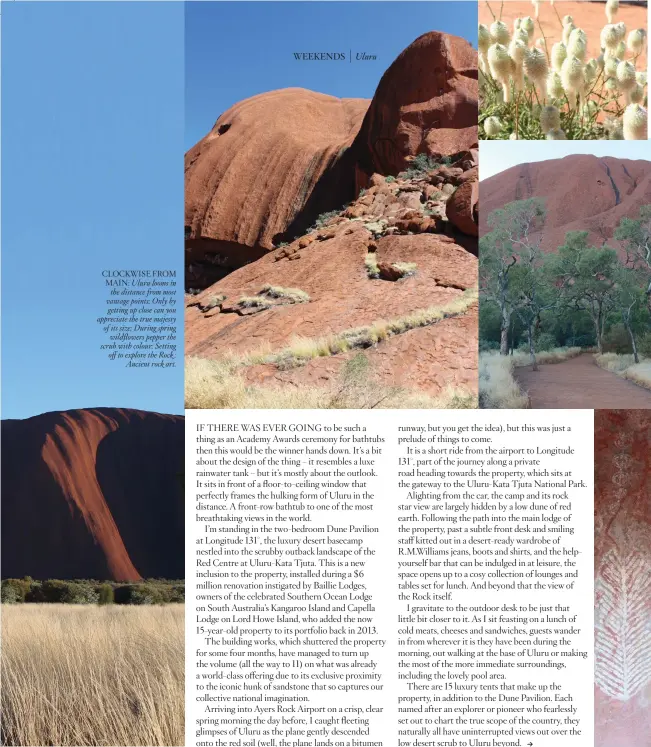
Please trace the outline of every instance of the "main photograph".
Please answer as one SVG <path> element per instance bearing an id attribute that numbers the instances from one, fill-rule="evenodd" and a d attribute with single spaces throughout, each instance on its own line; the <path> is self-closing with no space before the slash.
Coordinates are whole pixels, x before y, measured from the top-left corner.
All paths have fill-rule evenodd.
<path id="1" fill-rule="evenodd" d="M 429 3 L 388 2 L 186 3 L 185 310 L 186 408 L 452 408 L 477 406 L 478 278 L 477 3 L 456 1 Z"/>

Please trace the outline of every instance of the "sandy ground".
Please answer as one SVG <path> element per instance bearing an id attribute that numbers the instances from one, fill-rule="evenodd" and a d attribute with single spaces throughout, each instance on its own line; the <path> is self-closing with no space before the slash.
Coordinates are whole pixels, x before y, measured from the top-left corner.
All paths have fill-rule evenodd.
<path id="1" fill-rule="evenodd" d="M 536 24 L 536 39 L 542 37 L 540 26 L 547 40 L 548 50 L 556 42 L 562 39 L 562 27 L 559 18 L 569 15 L 573 17 L 574 25 L 583 29 L 588 37 L 588 57 L 597 57 L 600 52 L 600 31 L 607 22 L 605 11 L 605 2 L 593 2 L 586 0 L 573 1 L 557 0 L 553 7 L 548 0 L 542 0 L 540 7 L 539 23 Z M 529 0 L 479 0 L 479 22 L 489 26 L 494 21 L 493 14 L 505 22 L 512 32 L 514 18 L 528 16 L 534 17 L 534 7 Z M 620 8 L 615 21 L 626 23 L 627 33 L 636 28 L 647 28 L 647 6 L 631 5 L 620 1 Z M 637 61 L 637 69 L 642 71 L 647 69 L 647 54 L 643 53 Z"/>
<path id="2" fill-rule="evenodd" d="M 635 384 L 597 366 L 591 354 L 584 354 L 561 363 L 539 366 L 539 371 L 533 371 L 531 367 L 516 368 L 515 376 L 523 391 L 528 392 L 532 409 L 579 409 L 583 408 L 608 409 L 651 409 L 651 392 Z"/>

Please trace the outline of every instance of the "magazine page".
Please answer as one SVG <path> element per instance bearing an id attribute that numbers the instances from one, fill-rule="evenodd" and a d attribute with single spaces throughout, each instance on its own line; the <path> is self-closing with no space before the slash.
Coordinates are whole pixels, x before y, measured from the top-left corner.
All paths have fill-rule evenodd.
<path id="1" fill-rule="evenodd" d="M 0 740 L 3 745 L 263 747 L 651 747 L 651 163 L 647 127 L 647 2 L 638 0 L 268 0 L 4 1 L 0 8 L 2 43 L 2 343 Z"/>

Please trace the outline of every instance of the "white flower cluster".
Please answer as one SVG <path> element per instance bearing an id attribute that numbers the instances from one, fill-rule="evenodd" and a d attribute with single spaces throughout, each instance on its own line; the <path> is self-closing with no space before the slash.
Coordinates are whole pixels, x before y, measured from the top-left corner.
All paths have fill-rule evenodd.
<path id="1" fill-rule="evenodd" d="M 600 34 L 601 53 L 597 58 L 587 59 L 588 39 L 584 30 L 575 25 L 572 16 L 562 18 L 562 39 L 548 49 L 545 38 L 534 40 L 536 21 L 531 17 L 515 18 L 513 30 L 500 20 L 495 20 L 489 27 L 480 23 L 478 32 L 479 66 L 482 74 L 501 87 L 501 101 L 507 105 L 521 92 L 530 91 L 538 104 L 541 129 L 548 139 L 565 139 L 566 135 L 561 128 L 561 110 L 576 111 L 594 118 L 608 102 L 625 101 L 625 107 L 617 119 L 602 116 L 604 126 L 610 137 L 629 139 L 647 139 L 646 83 L 647 73 L 636 69 L 636 64 L 646 45 L 646 29 L 627 30 L 623 22 L 616 23 L 620 0 L 607 0 L 606 7 L 607 22 Z M 489 137 L 496 137 L 504 126 L 496 115 L 484 120 L 484 132 Z M 541 0 L 532 0 L 536 20 L 539 13 Z"/>

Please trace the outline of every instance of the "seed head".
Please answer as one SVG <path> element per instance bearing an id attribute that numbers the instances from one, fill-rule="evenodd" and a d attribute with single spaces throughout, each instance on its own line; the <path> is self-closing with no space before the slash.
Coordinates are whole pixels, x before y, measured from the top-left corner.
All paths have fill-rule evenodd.
<path id="1" fill-rule="evenodd" d="M 584 61 L 587 53 L 587 37 L 584 31 L 579 28 L 575 28 L 570 33 L 567 46 L 567 54 L 576 57 L 582 61 Z"/>
<path id="2" fill-rule="evenodd" d="M 644 97 L 644 87 L 637 83 L 629 92 L 629 96 L 631 103 L 635 103 L 639 104 L 643 103 Z"/>
<path id="3" fill-rule="evenodd" d="M 502 124 L 499 119 L 495 116 L 489 116 L 484 122 L 484 131 L 488 137 L 496 137 L 502 129 Z"/>
<path id="4" fill-rule="evenodd" d="M 568 56 L 562 66 L 560 76 L 564 90 L 569 94 L 575 94 L 582 91 L 585 82 L 583 66 L 580 60 L 575 57 Z"/>
<path id="5" fill-rule="evenodd" d="M 617 47 L 620 40 L 618 28 L 614 24 L 609 24 L 604 26 L 600 34 L 600 43 L 602 48 L 606 50 L 610 50 L 614 51 Z"/>
<path id="6" fill-rule="evenodd" d="M 524 66 L 527 76 L 536 84 L 543 86 L 548 73 L 548 63 L 545 53 L 541 50 L 535 47 L 530 49 L 524 60 Z"/>
<path id="7" fill-rule="evenodd" d="M 563 63 L 567 56 L 567 48 L 563 42 L 558 42 L 553 45 L 551 52 L 551 63 L 554 71 L 559 72 Z"/>
<path id="8" fill-rule="evenodd" d="M 636 103 L 632 103 L 627 106 L 623 115 L 623 129 L 624 139 L 629 140 L 645 140 L 647 137 L 647 109 Z"/>
<path id="9" fill-rule="evenodd" d="M 490 69 L 493 78 L 502 83 L 508 82 L 514 63 L 510 56 L 506 47 L 501 44 L 495 43 L 489 48 L 487 56 Z"/>
<path id="10" fill-rule="evenodd" d="M 546 89 L 547 87 L 547 95 L 553 99 L 561 99 L 564 95 L 564 90 L 561 79 L 558 73 L 552 71 L 548 74 Z"/>
<path id="11" fill-rule="evenodd" d="M 534 32 L 535 28 L 534 22 L 532 18 L 528 16 L 521 19 L 520 28 L 524 30 L 527 34 L 530 40 Z"/>
<path id="12" fill-rule="evenodd" d="M 629 50 L 636 56 L 643 52 L 646 35 L 646 31 L 643 29 L 635 29 L 630 32 L 628 37 L 627 44 Z"/>
<path id="13" fill-rule="evenodd" d="M 502 21 L 495 21 L 490 27 L 491 40 L 495 43 L 505 45 L 509 43 L 510 36 L 508 28 Z"/>
<path id="14" fill-rule="evenodd" d="M 645 72 L 637 72 L 636 75 L 636 80 L 641 86 L 645 86 L 647 83 L 647 73 Z"/>
<path id="15" fill-rule="evenodd" d="M 478 29 L 478 48 L 481 53 L 486 54 L 491 44 L 491 37 L 490 32 L 487 26 L 483 24 L 479 24 Z"/>
<path id="16" fill-rule="evenodd" d="M 635 67 L 628 61 L 621 61 L 617 67 L 616 72 L 616 76 L 619 88 L 623 91 L 629 91 L 637 85 Z"/>
<path id="17" fill-rule="evenodd" d="M 547 140 L 568 140 L 565 133 L 562 129 L 558 128 L 547 132 L 546 137 Z"/>
<path id="18" fill-rule="evenodd" d="M 607 0 L 605 10 L 608 23 L 612 24 L 617 14 L 619 7 L 619 0 Z"/>

